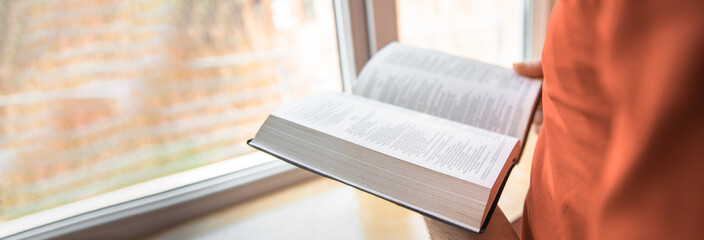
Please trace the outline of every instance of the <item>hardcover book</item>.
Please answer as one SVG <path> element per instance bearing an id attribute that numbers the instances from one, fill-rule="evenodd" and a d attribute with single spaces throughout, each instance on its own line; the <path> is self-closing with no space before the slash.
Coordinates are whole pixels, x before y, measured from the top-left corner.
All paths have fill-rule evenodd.
<path id="1" fill-rule="evenodd" d="M 519 76 L 509 69 L 441 53 L 392 43 L 377 53 L 363 68 L 351 93 L 319 93 L 306 97 L 270 114 L 249 145 L 299 167 L 346 184 L 425 215 L 474 232 L 481 232 L 486 228 L 511 168 L 519 158 L 539 95 L 542 82 Z"/>

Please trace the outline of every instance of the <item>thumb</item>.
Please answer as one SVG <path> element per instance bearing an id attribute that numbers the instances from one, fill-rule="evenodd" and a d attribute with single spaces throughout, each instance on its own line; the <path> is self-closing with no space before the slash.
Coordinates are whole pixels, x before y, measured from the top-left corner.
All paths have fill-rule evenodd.
<path id="1" fill-rule="evenodd" d="M 531 78 L 542 78 L 543 76 L 542 65 L 541 59 L 536 61 L 516 63 L 513 64 L 513 66 L 514 70 L 520 75 Z"/>

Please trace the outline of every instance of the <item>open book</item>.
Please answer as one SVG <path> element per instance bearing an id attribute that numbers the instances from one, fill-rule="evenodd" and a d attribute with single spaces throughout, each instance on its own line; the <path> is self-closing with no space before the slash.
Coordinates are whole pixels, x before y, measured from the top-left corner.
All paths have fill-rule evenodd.
<path id="1" fill-rule="evenodd" d="M 309 96 L 271 114 L 249 144 L 253 147 L 300 167 L 349 185 L 430 217 L 476 232 L 481 232 L 487 225 L 509 172 L 519 156 L 525 139 L 542 82 L 518 76 L 511 70 L 445 54 L 392 43 L 379 52 L 366 64 L 359 77 L 351 95 L 342 93 L 322 93 Z"/>

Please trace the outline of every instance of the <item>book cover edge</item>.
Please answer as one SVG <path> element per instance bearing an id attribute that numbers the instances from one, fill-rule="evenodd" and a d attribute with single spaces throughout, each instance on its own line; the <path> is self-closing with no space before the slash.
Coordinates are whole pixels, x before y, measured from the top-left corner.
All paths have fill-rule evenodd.
<path id="1" fill-rule="evenodd" d="M 487 214 L 487 216 L 478 233 L 483 233 L 486 229 L 495 209 L 498 205 L 499 200 L 503 192 L 504 188 L 511 173 L 516 163 L 517 162 L 513 161 L 506 174 L 506 176 L 503 180 L 497 192 L 497 195 L 494 200 Z"/>
<path id="2" fill-rule="evenodd" d="M 249 139 L 245 143 L 253 148 L 266 153 L 283 161 L 290 164 L 323 177 L 336 181 L 387 201 L 430 218 L 455 227 L 478 233 L 483 233 L 485 230 L 498 202 L 511 171 L 515 165 L 515 163 L 511 163 L 509 170 L 500 187 L 497 196 L 492 204 L 487 216 L 478 231 L 453 223 L 421 210 L 376 194 L 354 185 L 332 176 L 325 174 L 302 165 L 294 161 L 288 159 L 276 153 L 266 150 L 251 143 L 253 139 Z"/>

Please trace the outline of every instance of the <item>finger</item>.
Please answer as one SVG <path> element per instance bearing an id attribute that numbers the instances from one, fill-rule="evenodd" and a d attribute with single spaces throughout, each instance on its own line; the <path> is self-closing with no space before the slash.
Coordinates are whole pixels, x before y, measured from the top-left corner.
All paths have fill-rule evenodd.
<path id="1" fill-rule="evenodd" d="M 540 60 L 537 61 L 528 62 L 514 63 L 513 66 L 514 70 L 520 75 L 532 78 L 543 78 L 542 64 Z"/>
<path id="2" fill-rule="evenodd" d="M 543 119 L 543 115 L 542 110 L 538 110 L 540 111 L 536 111 L 536 112 L 533 119 L 533 129 L 536 134 L 540 133 L 541 127 L 542 129 Z"/>
<path id="3" fill-rule="evenodd" d="M 533 116 L 533 124 L 535 133 L 539 133 L 542 126 L 543 120 L 543 114 L 542 103 L 542 99 L 540 99 L 538 103 L 538 105 L 535 112 Z"/>
<path id="4" fill-rule="evenodd" d="M 533 122 L 542 123 L 543 121 L 543 112 L 542 99 L 539 99 L 537 104 L 535 112 L 533 118 Z"/>
<path id="5" fill-rule="evenodd" d="M 542 124 L 543 120 L 543 113 L 541 109 L 538 109 L 534 114 L 532 123 Z"/>

